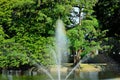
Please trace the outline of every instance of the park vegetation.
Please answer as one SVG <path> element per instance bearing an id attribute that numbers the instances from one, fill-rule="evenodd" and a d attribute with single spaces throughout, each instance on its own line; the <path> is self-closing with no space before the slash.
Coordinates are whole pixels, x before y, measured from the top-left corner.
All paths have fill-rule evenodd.
<path id="1" fill-rule="evenodd" d="M 55 24 L 57 19 L 61 19 L 64 23 L 66 30 L 67 38 L 68 36 L 69 46 L 71 46 L 76 51 L 79 49 L 84 49 L 84 50 L 80 56 L 84 56 L 94 50 L 99 49 L 97 50 L 102 50 L 102 47 L 104 47 L 100 45 L 104 42 L 101 41 L 106 41 L 107 39 L 106 32 L 109 31 L 109 35 L 111 30 L 110 30 L 115 23 L 115 22 L 111 23 L 107 23 L 108 18 L 111 16 L 118 15 L 117 12 L 120 6 L 116 4 L 119 2 L 116 0 L 114 0 L 115 6 L 113 3 L 113 7 L 110 7 L 111 11 L 111 13 L 109 17 L 109 13 L 106 12 L 102 17 L 101 19 L 102 11 L 101 13 L 97 13 L 97 9 L 95 7 L 97 3 L 97 6 L 98 10 L 103 10 L 104 7 L 99 6 L 105 3 L 103 3 L 103 2 L 108 3 L 110 3 L 105 1 L 102 2 L 102 3 L 97 0 L 1 0 L 0 3 L 0 68 L 8 68 L 25 66 L 25 65 L 29 66 L 33 66 L 34 62 L 45 65 L 52 64 L 51 57 L 52 57 L 49 51 L 49 46 L 53 46 L 54 45 L 54 41 L 55 29 L 56 25 Z M 79 13 L 83 13 L 86 15 L 81 19 L 79 24 L 76 24 L 70 19 L 70 12 L 74 9 L 72 8 L 76 6 L 79 7 L 80 11 Z M 114 36 L 116 35 L 117 39 L 119 37 L 119 33 L 118 33 L 120 30 L 115 32 L 115 30 L 113 31 Z M 70 27 L 67 26 L 71 24 L 75 24 L 75 25 L 70 28 Z M 116 13 L 113 13 L 115 9 Z M 84 7 L 84 10 L 81 9 Z M 103 25 L 99 25 L 99 23 L 101 24 Z M 120 27 L 115 26 L 118 28 Z M 120 20 L 115 20 L 118 21 Z"/>

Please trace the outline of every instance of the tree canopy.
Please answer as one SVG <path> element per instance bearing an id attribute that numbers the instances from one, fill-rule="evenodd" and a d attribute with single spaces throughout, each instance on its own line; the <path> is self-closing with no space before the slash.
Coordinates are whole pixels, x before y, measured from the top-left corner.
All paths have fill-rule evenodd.
<path id="1" fill-rule="evenodd" d="M 93 7 L 97 1 L 98 0 L 88 0 L 90 1 L 82 0 L 8 0 L 4 0 L 0 1 L 0 51 L 0 67 L 7 67 L 5 68 L 14 67 L 18 67 L 22 65 L 32 65 L 34 64 L 30 61 L 32 60 L 36 61 L 38 63 L 46 65 L 51 63 L 50 59 L 51 55 L 48 50 L 48 46 L 50 45 L 54 45 L 54 39 L 55 31 L 54 31 L 56 26 L 55 23 L 58 18 L 60 18 L 64 23 L 67 30 L 67 25 L 69 25 L 73 22 L 70 21 L 70 13 L 74 6 L 78 6 L 81 12 L 80 11 L 79 16 L 82 11 L 85 15 L 85 16 L 81 21 L 81 25 L 78 24 L 66 31 L 67 33 L 68 39 L 70 42 L 69 46 L 73 46 L 74 47 L 76 51 L 80 48 L 84 48 L 85 49 L 83 53 L 83 55 L 84 55 L 95 49 L 98 49 L 100 45 L 101 41 L 100 37 L 102 32 L 99 29 L 99 25 L 97 20 L 94 14 L 92 13 L 94 12 Z M 81 9 L 84 7 L 84 8 L 83 12 Z"/>

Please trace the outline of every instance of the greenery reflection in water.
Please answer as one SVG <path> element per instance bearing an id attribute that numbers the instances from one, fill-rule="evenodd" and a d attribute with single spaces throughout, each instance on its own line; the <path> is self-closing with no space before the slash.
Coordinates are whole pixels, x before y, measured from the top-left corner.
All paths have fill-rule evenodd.
<path id="1" fill-rule="evenodd" d="M 27 76 L 25 75 L 21 76 L 9 75 L 4 76 L 6 75 L 0 75 L 0 80 L 48 80 L 48 77 L 45 75 L 41 75 L 31 76 Z"/>
<path id="2" fill-rule="evenodd" d="M 66 80 L 112 80 L 110 79 L 114 80 L 118 80 L 116 79 L 120 80 L 120 74 L 112 72 L 105 71 L 103 72 L 75 72 L 71 74 L 71 76 Z M 50 80 L 48 76 L 44 74 L 40 74 L 32 76 L 27 75 L 23 74 L 25 75 L 12 75 L 8 74 L 10 75 L 1 74 L 0 76 L 0 80 Z M 56 75 L 57 74 L 52 74 L 52 75 L 55 79 L 56 80 L 57 80 Z M 65 76 L 65 74 L 63 74 L 62 76 L 61 74 L 62 80 L 64 80 Z"/>

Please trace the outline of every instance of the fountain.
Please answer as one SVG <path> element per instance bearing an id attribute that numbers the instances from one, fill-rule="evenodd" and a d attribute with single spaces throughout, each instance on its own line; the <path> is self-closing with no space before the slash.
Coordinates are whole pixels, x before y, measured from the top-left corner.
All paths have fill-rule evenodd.
<path id="1" fill-rule="evenodd" d="M 56 66 L 57 70 L 58 80 L 61 80 L 61 69 L 63 57 L 67 60 L 68 56 L 64 56 L 62 55 L 67 55 L 68 46 L 67 41 L 67 37 L 65 31 L 64 22 L 63 24 L 62 20 L 58 19 L 56 23 L 56 30 L 55 37 L 56 41 L 54 42 L 56 42 L 55 47 L 55 51 L 52 51 L 53 57 L 54 55 L 54 59 L 56 63 L 57 68 Z M 67 80 L 67 79 L 72 73 L 79 65 L 81 61 L 68 73 L 68 76 L 67 74 L 65 80 Z"/>
<path id="2" fill-rule="evenodd" d="M 56 67 L 53 69 L 56 70 L 57 75 L 57 79 L 53 77 L 51 73 L 52 73 L 52 71 L 48 72 L 50 71 L 44 68 L 46 67 L 41 64 L 40 65 L 33 60 L 30 59 L 38 69 L 42 70 L 45 74 L 46 72 L 46 74 L 51 80 L 67 80 L 70 76 L 75 70 L 76 69 L 77 69 L 81 62 L 84 62 L 87 58 L 86 57 L 79 61 L 76 65 L 77 66 L 75 66 L 71 69 L 72 70 L 68 72 L 67 69 L 64 69 L 65 71 L 63 71 L 62 63 L 64 63 L 63 59 L 66 59 L 67 61 L 68 57 L 67 55 L 68 51 L 67 53 L 68 49 L 68 43 L 65 29 L 64 24 L 62 20 L 58 19 L 56 22 L 55 38 L 55 49 L 51 49 L 51 53 L 52 53 L 55 63 Z M 63 79 L 63 77 L 61 77 L 62 71 L 65 73 L 66 72 L 67 74 L 65 78 Z"/>
<path id="3" fill-rule="evenodd" d="M 65 31 L 64 22 L 63 24 L 62 20 L 58 19 L 56 23 L 56 27 L 55 38 L 55 52 L 52 48 L 52 53 L 54 57 L 54 61 L 56 62 L 56 67 L 58 79 L 56 80 L 61 80 L 61 73 L 62 67 L 61 69 L 62 64 L 63 60 L 62 62 L 63 58 L 64 57 L 67 61 L 68 57 L 69 56 L 65 56 L 63 55 L 67 55 L 68 46 L 67 41 L 67 37 Z M 77 66 L 74 66 L 70 72 L 69 71 L 64 80 L 67 80 L 71 74 L 76 70 L 74 69 L 77 69 L 80 64 L 90 58 L 90 54 L 87 55 L 81 60 L 75 65 Z M 48 72 L 45 71 L 43 72 L 47 73 L 48 76 L 53 80 L 54 80 L 53 76 L 52 79 L 49 73 L 48 75 Z"/>
<path id="4" fill-rule="evenodd" d="M 55 49 L 51 49 L 51 47 L 49 47 L 51 50 L 51 52 L 53 56 L 55 63 L 56 67 L 55 65 L 54 71 L 57 71 L 54 73 L 58 76 L 53 76 L 53 72 L 51 71 L 49 70 L 51 69 L 46 69 L 46 67 L 41 64 L 38 63 L 32 59 L 31 59 L 28 57 L 27 57 L 30 61 L 32 63 L 37 67 L 38 71 L 40 70 L 41 71 L 47 75 L 49 79 L 50 80 L 68 80 L 69 77 L 71 80 L 71 76 L 75 76 L 75 77 L 75 78 L 79 78 L 74 80 L 80 80 L 81 78 L 81 80 L 85 79 L 83 80 L 87 79 L 91 80 L 96 79 L 94 80 L 99 80 L 99 75 L 97 74 L 102 74 L 98 72 L 100 71 L 90 72 L 80 72 L 80 74 L 79 74 L 79 70 L 78 72 L 75 71 L 80 64 L 88 59 L 89 59 L 91 54 L 88 54 L 79 61 L 73 68 L 68 71 L 68 69 L 66 66 L 67 70 L 66 68 L 64 72 L 62 72 L 63 70 L 62 71 L 63 67 L 63 59 L 64 57 L 67 61 L 67 55 L 66 57 L 67 53 L 68 47 L 67 41 L 68 43 L 67 38 L 65 31 L 64 25 L 62 21 L 63 20 L 58 19 L 56 23 L 55 41 Z M 3 75 L 2 73 L 2 78 L 0 77 L 1 80 L 14 80 L 14 77 L 11 71 L 7 71 L 7 72 L 2 71 Z M 32 75 L 31 74 L 31 73 L 33 74 L 31 70 L 28 74 Z M 22 80 L 22 78 L 18 77 L 18 80 Z M 64 76 L 63 78 L 63 73 L 68 73 L 64 75 Z M 40 76 L 37 80 L 40 80 L 41 78 Z M 19 76 L 19 74 L 15 72 L 17 76 L 18 74 Z M 36 79 L 37 78 L 33 79 L 31 80 L 36 80 Z M 27 80 L 28 80 L 28 78 L 24 79 Z M 76 76 L 78 75 L 80 76 L 76 77 Z M 98 51 L 95 52 L 98 53 Z M 29 77 L 31 77 L 30 75 Z M 36 73 L 35 74 L 36 76 Z M 114 75 L 113 76 L 114 78 Z"/>
<path id="5" fill-rule="evenodd" d="M 62 62 L 63 58 L 64 57 L 67 61 L 68 56 L 63 56 L 66 55 L 67 55 L 68 46 L 67 41 L 67 39 L 65 31 L 64 22 L 63 24 L 62 20 L 58 19 L 56 23 L 55 39 L 55 49 L 56 50 L 52 49 L 51 50 L 56 66 L 57 67 L 53 70 L 58 70 L 56 71 L 57 73 L 57 80 L 63 80 L 61 77 L 62 64 L 63 60 Z M 31 62 L 32 60 L 35 65 L 36 67 L 37 65 L 38 69 L 40 69 L 45 73 L 48 75 L 51 80 L 55 80 L 52 75 L 51 73 L 53 72 L 51 70 L 50 72 L 46 70 L 44 66 L 40 65 L 34 61 L 32 59 Z M 79 62 L 68 74 L 68 76 L 67 74 L 64 80 L 67 80 L 68 78 L 79 65 L 81 61 L 79 61 Z M 67 73 L 67 69 L 65 69 L 66 71 Z"/>
<path id="6" fill-rule="evenodd" d="M 43 72 L 48 76 L 50 80 L 64 80 L 68 80 L 68 78 L 72 76 L 75 70 L 81 63 L 85 61 L 89 58 L 90 58 L 90 55 L 92 54 L 87 54 L 86 56 L 82 58 L 83 59 L 79 61 L 76 65 L 76 66 L 71 69 L 72 70 L 68 72 L 66 69 L 66 71 L 67 75 L 66 73 L 65 77 L 62 77 L 62 74 L 64 73 L 61 72 L 63 67 L 62 64 L 63 57 L 67 60 L 67 56 L 63 56 L 65 55 L 66 55 L 68 49 L 67 38 L 65 31 L 64 25 L 62 21 L 63 20 L 58 19 L 56 23 L 56 27 L 55 40 L 55 49 L 51 49 L 52 54 L 55 62 L 56 64 L 56 65 L 55 69 L 57 74 L 55 74 L 57 75 L 57 79 L 56 79 L 56 75 L 55 77 L 55 79 L 53 75 L 52 76 L 52 71 L 50 71 L 47 69 L 41 64 L 39 64 L 33 60 L 28 57 L 27 58 L 39 69 L 37 70 L 42 70 L 42 72 Z M 80 77 L 77 77 L 80 79 L 85 78 L 85 79 L 89 78 L 89 80 L 91 80 L 95 79 L 98 80 L 99 78 L 98 73 L 99 75 L 99 72 L 80 72 L 82 74 L 76 73 L 79 74 Z M 13 75 L 10 73 L 4 72 L 3 70 L 2 80 L 4 79 L 13 80 Z M 39 77 L 37 80 L 40 79 Z M 7 75 L 7 76 L 4 75 L 8 74 Z M 25 79 L 28 80 L 28 79 L 29 78 Z M 86 74 L 86 73 L 87 73 L 87 77 Z M 21 80 L 20 78 L 19 80 Z M 30 73 L 31 75 L 31 72 Z M 93 77 L 94 75 L 94 78 Z"/>
<path id="7" fill-rule="evenodd" d="M 58 75 L 58 80 L 62 80 L 61 79 L 60 75 L 61 76 L 60 70 L 61 68 L 62 56 L 66 51 L 67 53 L 67 42 L 65 32 L 64 25 L 62 21 L 61 20 L 57 20 L 56 25 L 56 36 L 55 34 L 56 40 L 56 59 L 58 60 L 56 60 Z"/>
<path id="8" fill-rule="evenodd" d="M 62 59 L 66 59 L 67 61 L 68 57 L 67 55 L 68 51 L 67 53 L 68 49 L 67 38 L 65 29 L 64 24 L 62 21 L 63 20 L 58 19 L 56 23 L 55 39 L 55 49 L 51 49 L 51 52 L 53 56 L 55 63 L 56 67 L 54 69 L 56 70 L 57 76 L 57 80 L 63 80 L 63 77 L 61 79 L 61 73 L 62 75 L 61 71 L 63 71 L 62 68 L 63 70 L 62 63 L 65 61 Z M 41 64 L 39 64 L 33 60 L 28 57 L 27 57 L 30 61 L 31 62 L 38 68 L 38 72 L 40 70 L 46 74 L 51 80 L 55 80 L 55 79 L 52 75 L 52 73 L 51 75 L 52 71 L 46 69 L 45 66 L 44 66 Z M 71 69 L 72 70 L 68 72 L 67 69 L 64 69 L 67 74 L 65 78 L 64 79 L 65 80 L 67 80 L 69 77 L 75 70 L 80 64 L 82 62 L 88 58 L 83 58 L 83 60 L 80 60 L 76 65 L 76 66 Z M 8 76 L 9 80 L 13 80 L 12 77 L 9 76 L 9 78 Z"/>

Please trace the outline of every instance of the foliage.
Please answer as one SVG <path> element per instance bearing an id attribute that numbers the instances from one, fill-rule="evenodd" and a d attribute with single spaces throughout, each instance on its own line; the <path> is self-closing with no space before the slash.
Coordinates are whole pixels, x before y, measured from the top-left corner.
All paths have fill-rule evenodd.
<path id="1" fill-rule="evenodd" d="M 78 5 L 82 6 L 83 4 L 85 8 L 84 12 L 86 13 L 86 18 L 82 21 L 82 25 L 77 25 L 73 28 L 67 31 L 67 34 L 69 38 L 71 43 L 70 46 L 76 47 L 76 51 L 77 50 L 81 47 L 85 48 L 86 53 L 87 53 L 99 45 L 99 41 L 98 37 L 100 36 L 100 33 L 97 20 L 96 19 L 92 14 L 94 12 L 93 9 L 94 4 L 95 6 L 96 0 L 92 0 L 88 1 L 84 0 L 78 0 L 78 2 L 76 2 L 76 0 L 30 0 L 3 0 L 1 1 L 0 2 L 0 49 L 0 67 L 6 67 L 4 68 L 13 67 L 18 67 L 22 65 L 33 65 L 32 61 L 35 62 L 39 63 L 44 65 L 51 64 L 51 61 L 49 60 L 51 56 L 48 49 L 48 45 L 54 45 L 53 40 L 54 42 L 54 37 L 53 39 L 55 27 L 55 23 L 58 18 L 61 18 L 65 24 L 65 26 L 71 24 L 69 17 L 72 6 Z"/>
<path id="2" fill-rule="evenodd" d="M 94 18 L 90 20 L 86 19 L 82 21 L 82 25 L 79 25 L 73 29 L 69 30 L 68 32 L 68 36 L 71 42 L 71 46 L 74 46 L 77 52 L 78 49 L 84 49 L 84 52 L 83 50 L 82 55 L 84 55 L 91 52 L 92 51 L 97 50 L 95 49 L 100 49 L 100 46 L 101 40 L 99 40 L 100 32 L 99 33 L 98 21 L 93 17 Z"/>
<path id="3" fill-rule="evenodd" d="M 73 46 L 76 51 L 80 49 L 83 49 L 83 51 L 81 55 L 83 56 L 91 52 L 92 51 L 99 49 L 101 49 L 100 46 L 100 45 L 102 41 L 101 37 L 105 36 L 101 34 L 104 34 L 104 32 L 100 31 L 100 30 L 99 26 L 98 21 L 93 13 L 94 12 L 93 7 L 96 5 L 94 4 L 98 1 L 94 0 L 87 1 L 85 0 L 80 0 L 82 1 L 77 1 L 79 2 L 75 4 L 74 2 L 74 5 L 78 4 L 76 5 L 79 5 L 81 11 L 82 8 L 84 8 L 83 13 L 85 14 L 85 18 L 81 21 L 81 25 L 78 25 L 74 28 L 70 30 L 69 29 L 67 33 L 70 40 L 71 41 L 70 46 Z"/>
<path id="4" fill-rule="evenodd" d="M 6 68 L 10 67 L 14 67 L 14 66 L 18 67 L 21 65 L 27 65 L 25 64 L 31 65 L 29 64 L 33 65 L 32 61 L 30 60 L 33 60 L 38 63 L 45 65 L 50 64 L 51 60 L 50 62 L 49 58 L 50 55 L 47 49 L 47 45 L 52 44 L 53 42 L 54 29 L 55 25 L 54 24 L 56 20 L 60 17 L 63 18 L 67 23 L 68 18 L 65 16 L 68 15 L 72 6 L 69 3 L 71 2 L 67 1 L 63 4 L 62 3 L 58 3 L 58 1 L 54 1 L 52 0 L 50 1 L 44 0 L 2 0 L 0 3 L 0 27 L 1 25 L 0 32 L 1 37 L 0 40 L 1 41 L 0 48 L 1 46 L 0 53 L 0 63 L 1 63 L 0 67 L 6 67 Z M 4 32 L 4 35 L 8 35 L 7 36 L 3 36 L 3 34 Z M 64 19 L 65 18 L 67 19 Z"/>

